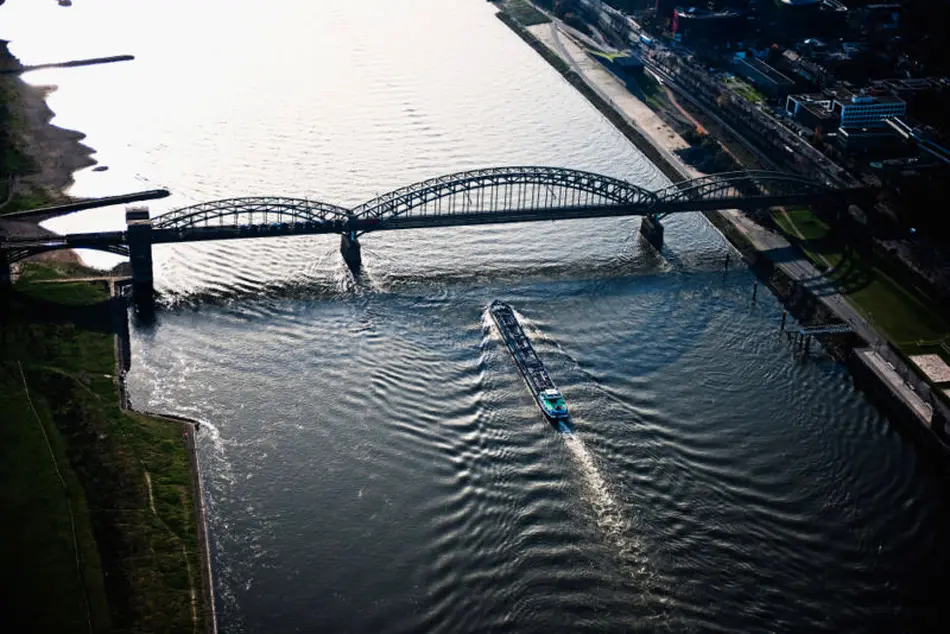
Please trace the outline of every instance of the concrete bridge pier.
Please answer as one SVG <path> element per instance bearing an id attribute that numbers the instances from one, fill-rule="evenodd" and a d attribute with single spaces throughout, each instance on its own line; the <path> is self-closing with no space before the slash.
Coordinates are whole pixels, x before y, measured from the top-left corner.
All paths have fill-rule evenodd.
<path id="1" fill-rule="evenodd" d="M 640 229 L 640 233 L 648 243 L 654 247 L 659 253 L 662 249 L 664 238 L 664 228 L 658 216 L 654 215 L 647 215 L 642 218 Z"/>
<path id="2" fill-rule="evenodd" d="M 129 207 L 126 211 L 127 232 L 132 278 L 132 292 L 133 306 L 141 319 L 148 320 L 154 318 L 154 292 L 151 229 L 152 228 L 149 209 L 145 207 Z"/>
<path id="3" fill-rule="evenodd" d="M 361 247 L 355 231 L 350 232 L 342 234 L 340 251 L 344 260 L 350 269 L 355 274 L 359 274 L 362 264 L 361 257 Z"/>

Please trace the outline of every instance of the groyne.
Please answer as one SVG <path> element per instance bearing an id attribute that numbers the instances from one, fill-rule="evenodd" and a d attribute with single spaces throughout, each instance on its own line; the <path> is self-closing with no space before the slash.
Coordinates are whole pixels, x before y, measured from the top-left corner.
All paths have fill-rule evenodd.
<path id="1" fill-rule="evenodd" d="M 113 63 L 134 60 L 134 56 L 126 54 L 115 56 L 81 59 L 62 62 L 7 68 L 0 69 L 0 74 L 17 75 L 28 72 L 42 70 L 58 68 L 70 68 Z"/>

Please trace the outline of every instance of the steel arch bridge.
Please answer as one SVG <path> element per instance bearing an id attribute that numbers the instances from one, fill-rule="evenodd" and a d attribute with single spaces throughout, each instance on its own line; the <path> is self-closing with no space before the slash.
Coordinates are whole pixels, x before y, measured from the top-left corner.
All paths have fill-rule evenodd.
<path id="1" fill-rule="evenodd" d="M 79 242 L 75 243 L 61 239 L 53 239 L 42 242 L 38 241 L 30 242 L 16 242 L 4 251 L 4 256 L 7 263 L 12 264 L 40 254 L 71 248 L 83 248 L 106 252 L 121 256 L 128 257 L 130 253 L 128 245 L 123 243 L 104 244 Z"/>
<path id="2" fill-rule="evenodd" d="M 224 199 L 177 209 L 149 221 L 146 214 L 147 236 L 131 222 L 125 231 L 74 234 L 56 237 L 0 238 L 0 279 L 11 263 L 39 253 L 66 248 L 89 248 L 134 257 L 139 245 L 227 239 L 334 233 L 343 235 L 342 252 L 358 258 L 358 236 L 369 231 L 618 216 L 645 216 L 641 232 L 655 245 L 662 243 L 661 218 L 673 213 L 722 209 L 757 209 L 784 204 L 819 203 L 828 200 L 850 200 L 864 193 L 861 189 L 837 189 L 819 181 L 797 175 L 763 171 L 729 172 L 679 182 L 655 192 L 616 178 L 590 172 L 553 167 L 529 166 L 476 169 L 430 179 L 386 193 L 352 208 L 324 202 L 288 197 L 257 197 Z"/>
<path id="3" fill-rule="evenodd" d="M 622 180 L 589 172 L 552 167 L 530 166 L 491 168 L 461 172 L 430 179 L 392 191 L 355 207 L 351 212 L 356 218 L 384 223 L 398 218 L 460 214 L 488 214 L 505 211 L 548 209 L 591 208 L 618 206 L 640 209 L 650 209 L 656 202 L 656 196 L 650 191 Z"/>
<path id="4" fill-rule="evenodd" d="M 422 181 L 384 194 L 350 209 L 336 204 L 289 197 L 253 197 L 225 199 L 177 209 L 154 219 L 153 229 L 183 232 L 192 229 L 272 227 L 279 233 L 279 225 L 296 227 L 288 233 L 337 233 L 420 227 L 621 215 L 641 215 L 661 218 L 672 213 L 709 209 L 750 208 L 818 199 L 840 192 L 824 183 L 793 174 L 763 171 L 743 171 L 711 175 L 679 182 L 655 192 L 616 178 L 590 172 L 553 167 L 531 166 L 490 168 L 460 172 Z"/>
<path id="5" fill-rule="evenodd" d="M 676 183 L 656 192 L 657 206 L 661 216 L 682 211 L 716 208 L 747 207 L 751 204 L 758 207 L 769 206 L 772 200 L 778 200 L 776 204 L 789 203 L 801 199 L 818 200 L 836 194 L 839 190 L 825 183 L 795 174 L 758 170 L 730 172 L 708 175 Z"/>
<path id="6" fill-rule="evenodd" d="M 235 198 L 203 203 L 175 210 L 156 218 L 152 225 L 154 229 L 183 229 L 197 227 L 239 226 L 313 222 L 322 223 L 345 219 L 350 212 L 346 208 L 331 204 L 303 199 L 284 197 L 254 197 L 250 198 Z"/>

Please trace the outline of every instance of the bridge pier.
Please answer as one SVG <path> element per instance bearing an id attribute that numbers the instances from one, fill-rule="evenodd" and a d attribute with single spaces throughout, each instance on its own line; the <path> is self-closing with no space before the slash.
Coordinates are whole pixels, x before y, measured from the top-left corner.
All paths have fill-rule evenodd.
<path id="1" fill-rule="evenodd" d="M 652 215 L 643 216 L 640 228 L 640 233 L 648 243 L 654 247 L 659 253 L 662 249 L 664 238 L 664 228 L 658 216 Z"/>
<path id="2" fill-rule="evenodd" d="M 342 234 L 340 251 L 345 262 L 350 269 L 354 274 L 358 274 L 361 268 L 362 263 L 361 258 L 361 247 L 357 237 L 356 232 L 352 231 L 347 233 Z"/>
<path id="3" fill-rule="evenodd" d="M 4 293 L 12 287 L 12 264 L 8 252 L 2 248 L 3 244 L 0 244 L 0 293 Z M 0 243 L 6 240 L 4 237 L 0 236 Z"/>
<path id="4" fill-rule="evenodd" d="M 128 207 L 126 211 L 127 232 L 132 278 L 132 295 L 134 308 L 139 317 L 147 321 L 151 320 L 154 316 L 154 292 L 151 231 L 152 228 L 149 209 L 145 207 Z"/>

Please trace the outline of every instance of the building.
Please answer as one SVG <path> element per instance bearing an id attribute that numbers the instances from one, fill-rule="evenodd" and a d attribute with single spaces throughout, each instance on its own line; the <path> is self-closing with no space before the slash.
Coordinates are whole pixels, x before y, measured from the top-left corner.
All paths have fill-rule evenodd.
<path id="1" fill-rule="evenodd" d="M 797 121 L 808 127 L 815 129 L 819 128 L 827 132 L 835 130 L 839 125 L 839 117 L 832 110 L 832 98 L 824 93 L 816 94 L 803 94 L 789 95 L 786 101 L 786 112 Z"/>
<path id="2" fill-rule="evenodd" d="M 795 88 L 795 82 L 784 74 L 758 59 L 737 55 L 733 61 L 733 69 L 736 74 L 751 82 L 754 86 L 773 100 L 784 98 Z"/>
<path id="3" fill-rule="evenodd" d="M 688 8 L 678 8 L 673 11 L 671 30 L 676 41 L 690 41 L 703 40 L 711 42 L 727 42 L 741 38 L 746 25 L 745 16 L 737 11 L 711 11 L 692 7 Z"/>
<path id="4" fill-rule="evenodd" d="M 890 117 L 900 117 L 905 115 L 907 109 L 906 102 L 898 97 L 891 95 L 854 94 L 847 91 L 843 91 L 838 93 L 832 103 L 832 109 L 839 117 L 839 127 L 843 129 L 881 128 L 886 126 L 883 120 Z"/>
<path id="5" fill-rule="evenodd" d="M 811 59 L 807 58 L 795 51 L 788 49 L 783 52 L 780 62 L 784 70 L 800 78 L 804 81 L 814 85 L 820 88 L 828 86 L 835 82 L 835 78 L 832 72 L 827 68 L 821 64 Z"/>

